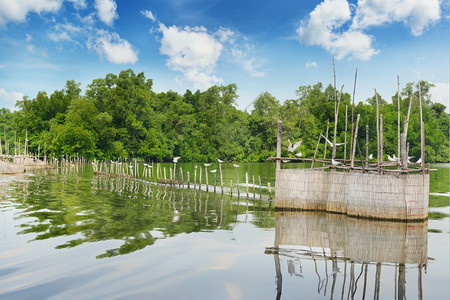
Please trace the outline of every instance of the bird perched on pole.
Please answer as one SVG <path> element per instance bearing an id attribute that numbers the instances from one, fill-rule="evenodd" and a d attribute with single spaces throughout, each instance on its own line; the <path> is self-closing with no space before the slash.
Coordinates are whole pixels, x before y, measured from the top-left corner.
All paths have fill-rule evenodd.
<path id="1" fill-rule="evenodd" d="M 181 157 L 174 157 L 173 160 L 174 164 L 175 162 L 176 164 Z"/>

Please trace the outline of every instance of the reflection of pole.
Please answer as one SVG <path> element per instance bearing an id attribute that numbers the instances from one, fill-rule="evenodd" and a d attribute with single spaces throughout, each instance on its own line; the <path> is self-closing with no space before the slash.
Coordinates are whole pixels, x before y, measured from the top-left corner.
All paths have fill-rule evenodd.
<path id="1" fill-rule="evenodd" d="M 343 300 L 344 293 L 345 289 L 346 275 L 347 265 L 346 261 L 343 262 L 345 263 L 344 270 L 344 276 L 341 295 L 341 300 Z"/>
<path id="2" fill-rule="evenodd" d="M 381 264 L 379 261 L 376 266 L 375 284 L 374 293 L 374 299 L 379 299 L 380 285 L 381 268 Z"/>
<path id="3" fill-rule="evenodd" d="M 399 264 L 398 286 L 398 299 L 401 300 L 405 299 L 406 297 L 406 289 L 405 291 L 406 285 L 405 287 L 406 281 L 406 274 L 405 265 L 403 264 Z"/>
<path id="4" fill-rule="evenodd" d="M 332 300 L 333 299 L 335 284 L 336 283 L 337 271 L 338 267 L 337 266 L 337 262 L 335 258 L 332 261 L 333 276 L 333 280 L 332 284 L 331 293 L 330 299 Z"/>
<path id="5" fill-rule="evenodd" d="M 276 277 L 277 291 L 277 295 L 276 299 L 278 300 L 281 299 L 282 289 L 282 275 L 281 270 L 280 261 L 278 253 L 278 249 L 277 247 L 277 252 L 274 256 L 276 272 Z M 277 162 L 279 162 L 278 160 Z"/>
<path id="6" fill-rule="evenodd" d="M 418 299 L 421 300 L 422 300 L 423 297 L 421 296 L 423 295 L 422 290 L 422 267 L 420 264 L 418 267 Z"/>
<path id="7" fill-rule="evenodd" d="M 367 278 L 368 264 L 365 264 L 364 275 L 364 279 L 363 294 L 362 299 L 365 299 L 366 290 L 367 282 Z"/>

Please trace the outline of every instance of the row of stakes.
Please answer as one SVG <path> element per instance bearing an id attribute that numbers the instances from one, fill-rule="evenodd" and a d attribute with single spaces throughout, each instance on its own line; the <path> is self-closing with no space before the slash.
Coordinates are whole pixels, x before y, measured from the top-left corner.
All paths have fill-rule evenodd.
<path id="1" fill-rule="evenodd" d="M 114 176 L 119 177 L 138 178 L 140 173 L 139 170 L 139 165 L 136 160 L 134 163 L 111 162 L 110 164 L 104 161 L 103 162 L 96 161 L 92 162 L 94 174 Z M 169 179 L 167 176 L 167 171 L 165 167 L 161 168 L 158 162 L 156 169 L 156 182 L 159 183 L 174 186 L 178 185 L 180 188 L 185 186 L 182 167 L 179 168 L 179 179 L 176 179 L 176 167 L 179 157 L 175 157 L 173 160 L 174 165 L 173 168 L 169 168 Z M 209 181 L 208 174 L 213 173 L 213 186 L 214 192 L 215 194 L 217 189 L 216 182 L 216 176 L 217 168 L 208 172 L 208 168 L 212 163 L 205 163 L 205 188 L 208 193 L 209 189 Z M 143 163 L 142 178 L 144 180 L 151 181 L 153 173 L 153 163 L 149 164 Z M 225 161 L 219 160 L 219 168 L 221 192 L 223 195 L 224 189 L 221 164 Z M 237 192 L 239 198 L 240 196 L 238 171 L 239 165 L 233 164 L 235 170 L 237 186 Z M 189 170 L 186 174 L 186 185 L 189 190 L 191 187 L 191 183 L 190 173 Z M 249 197 L 249 177 L 247 171 L 245 175 L 246 181 L 246 196 Z M 202 189 L 202 169 L 200 166 L 199 171 L 198 189 Z M 195 165 L 193 188 L 197 189 L 197 165 Z M 252 175 L 253 198 L 256 198 L 256 193 L 255 176 Z M 267 185 L 269 200 L 272 200 L 272 194 L 270 182 L 268 182 Z M 258 174 L 259 186 L 259 197 L 262 198 L 262 191 L 261 178 Z M 233 195 L 233 180 L 230 180 L 230 194 Z"/>

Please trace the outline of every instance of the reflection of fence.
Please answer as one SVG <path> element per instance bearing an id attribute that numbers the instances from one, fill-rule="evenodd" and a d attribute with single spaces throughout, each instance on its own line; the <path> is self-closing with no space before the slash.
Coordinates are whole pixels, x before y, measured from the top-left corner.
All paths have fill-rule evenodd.
<path id="1" fill-rule="evenodd" d="M 394 282 L 395 296 L 399 299 L 404 299 L 406 295 L 406 264 L 418 265 L 418 298 L 422 299 L 422 268 L 427 264 L 427 233 L 428 225 L 427 221 L 409 224 L 400 222 L 374 221 L 351 218 L 342 215 L 308 212 L 276 212 L 276 229 L 274 247 L 266 247 L 266 254 L 274 254 L 278 296 L 281 297 L 282 285 L 283 280 L 280 256 L 287 258 L 287 271 L 292 275 L 303 277 L 301 260 L 308 260 L 314 263 L 315 272 L 318 277 L 318 294 L 326 293 L 328 288 L 332 299 L 335 292 L 340 288 L 341 300 L 344 295 L 353 299 L 358 291 L 364 299 L 368 290 L 373 290 L 375 300 L 380 298 L 381 276 L 381 266 L 395 268 Z M 368 279 L 371 275 L 374 279 L 374 286 L 369 286 L 372 281 Z M 332 278 L 331 286 L 328 286 L 328 277 Z M 332 265 L 331 271 L 327 266 L 330 261 Z M 374 275 L 369 273 L 375 268 Z M 297 262 L 300 268 L 294 267 Z M 339 280 L 343 281 L 337 285 Z"/>
<path id="2" fill-rule="evenodd" d="M 351 260 L 362 262 L 402 263 L 422 265 L 426 263 L 427 253 L 427 238 L 428 222 L 413 223 L 409 224 L 397 222 L 361 220 L 334 214 L 321 214 L 309 212 L 299 213 L 288 213 L 276 212 L 276 228 L 275 247 L 282 245 L 301 245 L 311 247 L 328 248 L 333 253 L 341 253 L 342 256 Z"/>

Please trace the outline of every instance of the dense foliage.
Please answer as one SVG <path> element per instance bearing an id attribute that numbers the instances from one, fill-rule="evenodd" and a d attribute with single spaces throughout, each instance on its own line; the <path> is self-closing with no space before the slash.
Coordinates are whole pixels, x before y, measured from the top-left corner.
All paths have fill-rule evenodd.
<path id="1" fill-rule="evenodd" d="M 329 84 L 325 89 L 321 82 L 313 86 L 300 86 L 297 92 L 297 99 L 286 100 L 282 104 L 268 92 L 261 93 L 253 104 L 253 108 L 249 113 L 236 109 L 237 87 L 234 83 L 227 86 L 213 86 L 204 92 L 187 90 L 184 95 L 171 91 L 160 93 L 152 92 L 152 80 L 145 77 L 144 73 L 135 74 L 132 70 L 124 70 L 119 75 L 109 74 L 104 78 L 94 79 L 82 96 L 80 85 L 72 80 L 67 81 L 65 88 L 48 96 L 46 92 L 39 92 L 33 100 L 26 97 L 17 102 L 18 111 L 11 112 L 6 109 L 0 109 L 0 126 L 4 127 L 6 138 L 10 146 L 10 153 L 14 152 L 14 139 L 23 141 L 27 130 L 30 151 L 52 153 L 58 156 L 79 154 L 89 159 L 119 159 L 139 158 L 149 161 L 166 161 L 180 155 L 183 161 L 207 162 L 219 158 L 229 161 L 263 161 L 270 156 L 275 156 L 276 140 L 276 122 L 279 117 L 283 120 L 283 149 L 287 148 L 289 138 L 292 142 L 303 139 L 300 149 L 304 157 L 312 157 L 320 132 L 326 133 L 327 119 L 329 123 L 329 139 L 332 140 L 334 125 L 335 89 Z M 421 80 L 421 87 L 426 138 L 426 160 L 430 162 L 449 162 L 449 115 L 445 111 L 445 106 L 439 103 L 433 103 L 429 91 L 431 84 Z M 411 156 L 420 157 L 420 129 L 418 84 L 408 83 L 400 93 L 402 126 L 408 109 L 409 99 L 413 100 L 408 133 Z M 393 96 L 390 104 L 377 94 L 384 125 L 384 154 L 397 153 L 397 95 Z M 358 137 L 361 145 L 365 144 L 366 135 L 365 124 L 369 125 L 370 151 L 376 153 L 376 108 L 375 97 L 355 105 L 353 115 L 361 114 Z M 350 139 L 351 117 L 351 96 L 347 93 L 342 93 L 337 130 L 337 142 L 343 142 L 345 133 L 345 112 L 348 105 L 348 140 Z M 340 148 L 336 156 L 343 157 L 343 147 Z M 318 150 L 323 154 L 323 143 Z M 284 149 L 283 156 L 290 155 Z"/>

